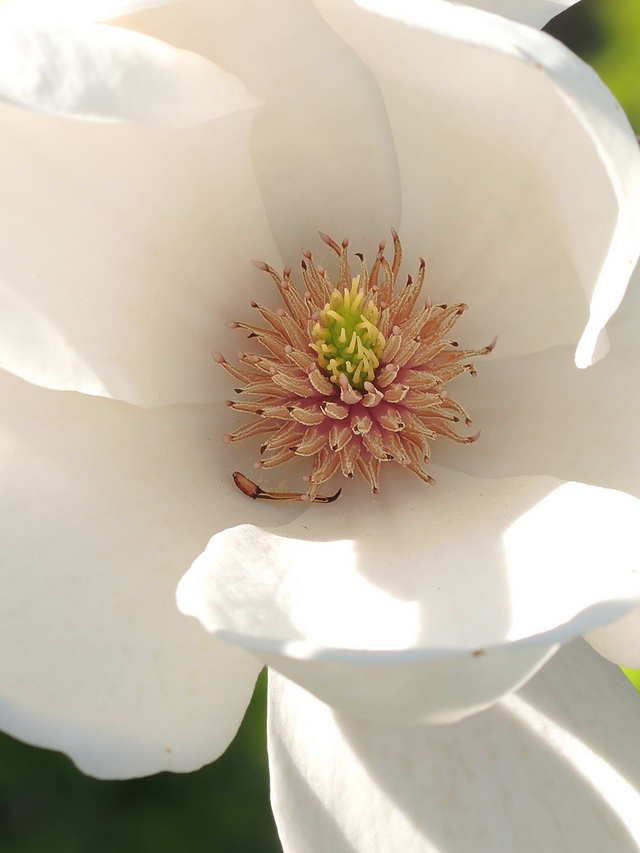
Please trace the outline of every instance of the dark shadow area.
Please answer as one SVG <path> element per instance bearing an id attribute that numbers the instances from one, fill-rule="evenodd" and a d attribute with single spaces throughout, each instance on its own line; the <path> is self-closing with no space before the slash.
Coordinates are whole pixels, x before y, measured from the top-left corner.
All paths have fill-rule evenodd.
<path id="1" fill-rule="evenodd" d="M 266 709 L 266 680 L 264 672 L 259 678 L 255 693 L 239 732 L 229 749 L 218 761 L 191 774 L 162 773 L 152 777 L 126 781 L 99 781 L 85 776 L 62 754 L 29 746 L 0 734 L 0 849 L 4 853 L 177 853 L 280 853 L 281 849 L 270 809 L 265 725 Z"/>
<path id="2" fill-rule="evenodd" d="M 602 5 L 601 0 L 581 0 L 551 20 L 543 29 L 548 33 L 563 43 L 582 58 L 588 61 L 589 57 L 603 49 L 606 43 L 606 37 L 603 31 L 596 11 L 597 7 Z"/>

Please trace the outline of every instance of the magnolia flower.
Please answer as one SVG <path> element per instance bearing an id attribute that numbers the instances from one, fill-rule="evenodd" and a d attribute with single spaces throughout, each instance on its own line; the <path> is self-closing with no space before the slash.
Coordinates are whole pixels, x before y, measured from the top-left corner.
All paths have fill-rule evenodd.
<path id="1" fill-rule="evenodd" d="M 41 3 L 15 0 L 0 9 L 3 197 L 0 361 L 3 387 L 4 547 L 0 724 L 17 738 L 66 751 L 85 772 L 111 778 L 193 769 L 220 756 L 237 730 L 260 667 L 270 665 L 269 742 L 274 810 L 285 851 L 634 851 L 640 838 L 638 696 L 620 672 L 581 640 L 557 650 L 582 633 L 611 660 L 640 667 L 638 454 L 633 432 L 638 404 L 637 292 L 612 320 L 640 249 L 640 154 L 626 118 L 594 73 L 553 39 L 532 29 L 568 4 L 541 0 L 479 0 L 469 7 L 438 0 L 232 0 L 189 0 L 148 10 L 145 0 Z M 371 256 L 393 226 L 401 233 L 406 259 L 425 258 L 425 287 L 436 304 L 468 304 L 455 329 L 463 348 L 480 349 L 499 334 L 499 346 L 453 383 L 455 398 L 483 432 L 479 441 L 465 446 L 437 438 L 428 467 L 436 486 L 383 463 L 378 494 L 356 478 L 331 505 L 251 501 L 233 486 L 231 473 L 251 466 L 259 448 L 223 440 L 241 425 L 226 401 L 235 387 L 209 353 L 236 351 L 239 325 L 254 323 L 251 301 L 277 309 L 269 277 L 250 263 L 253 258 L 277 271 L 297 264 L 303 245 L 335 276 L 335 262 L 316 232 L 350 238 L 350 250 Z M 308 468 L 293 461 L 255 474 L 264 490 L 302 492 Z"/>

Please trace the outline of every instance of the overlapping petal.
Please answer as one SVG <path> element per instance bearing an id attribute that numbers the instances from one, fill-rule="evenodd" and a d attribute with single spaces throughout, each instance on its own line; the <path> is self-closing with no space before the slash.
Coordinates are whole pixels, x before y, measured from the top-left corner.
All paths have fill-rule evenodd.
<path id="1" fill-rule="evenodd" d="M 323 20 L 311 0 L 273 0 L 267 4 L 259 0 L 188 0 L 177 5 L 154 9 L 123 19 L 122 24 L 206 57 L 241 79 L 250 90 L 266 101 L 257 115 L 251 136 L 251 156 L 270 226 L 284 263 L 296 264 L 302 246 L 315 241 L 318 230 L 350 238 L 354 250 L 372 253 L 400 217 L 400 190 L 394 145 L 385 106 L 374 76 L 335 32 Z"/>
<path id="2" fill-rule="evenodd" d="M 180 2 L 182 0 L 9 0 L 7 5 L 23 14 L 25 13 L 42 18 L 52 18 L 91 21 L 107 20 L 126 15 L 145 9 Z"/>
<path id="3" fill-rule="evenodd" d="M 237 505 L 218 499 L 215 414 L 210 407 L 166 407 L 150 411 L 80 394 L 42 390 L 2 372 L 0 414 L 3 565 L 0 628 L 0 724 L 4 730 L 28 742 L 66 751 L 85 772 L 108 779 L 144 775 L 164 770 L 189 771 L 216 758 L 233 738 L 248 703 L 260 665 L 246 652 L 207 637 L 196 624 L 181 617 L 175 609 L 174 589 L 190 553 L 195 557 L 207 541 L 212 525 L 221 527 L 238 519 Z"/>
<path id="4" fill-rule="evenodd" d="M 585 637 L 600 654 L 621 666 L 631 669 L 640 669 L 640 606 L 625 617 L 609 625 L 597 627 L 585 633 Z"/>
<path id="5" fill-rule="evenodd" d="M 448 722 L 488 706 L 530 676 L 562 643 L 594 626 L 612 621 L 630 611 L 640 596 L 640 501 L 625 494 L 542 477 L 483 480 L 432 468 L 438 484 L 429 490 L 403 472 L 390 472 L 378 497 L 354 487 L 336 504 L 311 509 L 295 521 L 272 532 L 246 525 L 217 534 L 180 583 L 177 600 L 181 611 L 196 616 L 216 636 L 242 646 L 337 709 L 361 717 L 401 723 Z"/>
<path id="6" fill-rule="evenodd" d="M 310 5 L 292 3 L 228 7 L 235 27 L 225 28 L 206 3 L 196 4 L 200 17 L 186 14 L 194 4 L 184 3 L 154 11 L 155 36 L 171 35 L 197 50 L 218 46 L 225 67 L 241 75 L 251 90 L 269 99 L 253 137 L 254 155 L 250 159 L 251 110 L 171 135 L 135 126 L 101 126 L 65 122 L 5 108 L 1 113 L 3 158 L 7 170 L 0 212 L 5 240 L 0 266 L 4 320 L 0 329 L 0 363 L 4 368 L 45 387 L 80 390 L 147 406 L 219 399 L 210 350 L 238 347 L 223 325 L 230 319 L 251 319 L 249 301 L 272 299 L 268 283 L 250 264 L 254 257 L 278 266 L 297 257 L 303 241 L 310 241 L 322 225 L 357 235 L 363 248 L 375 245 L 398 215 L 396 168 L 386 114 L 374 80 Z M 276 205 L 262 185 L 274 183 L 282 195 Z M 283 252 L 279 258 L 270 226 Z"/>
<path id="7" fill-rule="evenodd" d="M 63 17 L 39 17 L 30 11 L 10 6 L 0 8 L 0 98 L 10 104 L 53 115 L 107 121 L 134 121 L 158 127 L 174 128 L 189 127 L 236 111 L 255 107 L 260 103 L 239 80 L 197 54 L 179 50 L 152 38 L 117 27 L 87 24 Z"/>
<path id="8" fill-rule="evenodd" d="M 481 477 L 504 477 L 540 473 L 621 490 L 640 497 L 640 462 L 634 437 L 635 425 L 640 417 L 640 398 L 637 392 L 640 372 L 640 342 L 638 336 L 640 320 L 640 273 L 636 273 L 622 307 L 608 326 L 611 350 L 607 357 L 588 370 L 576 373 L 570 347 L 557 347 L 542 353 L 483 364 L 478 381 L 459 381 L 455 383 L 455 395 L 474 415 L 474 421 L 482 430 L 481 441 L 461 452 L 448 443 L 438 443 L 434 448 L 434 458 L 438 463 Z"/>
<path id="9" fill-rule="evenodd" d="M 324 16 L 377 76 L 389 114 L 401 175 L 403 244 L 409 255 L 425 254 L 435 299 L 467 301 L 473 309 L 470 324 L 474 336 L 500 333 L 496 357 L 538 351 L 559 343 L 580 341 L 575 359 L 582 368 L 607 351 L 604 339 L 594 356 L 599 333 L 619 303 L 637 258 L 640 232 L 640 155 L 635 137 L 618 104 L 593 71 L 557 41 L 526 26 L 474 9 L 440 0 L 389 2 L 382 0 L 316 0 Z"/>
<path id="10" fill-rule="evenodd" d="M 224 326 L 241 311 L 250 318 L 249 299 L 267 299 L 268 284 L 251 263 L 251 257 L 261 257 L 274 264 L 279 262 L 253 175 L 247 146 L 251 117 L 246 111 L 189 130 L 167 133 L 132 125 L 101 125 L 65 121 L 0 106 L 0 150 L 5 169 L 0 219 L 4 239 L 0 259 L 0 365 L 37 385 L 98 394 L 145 406 L 221 399 L 211 349 L 237 348 L 237 340 Z"/>
<path id="11" fill-rule="evenodd" d="M 498 850 L 534 853 L 600 853 L 605 850 L 634 853 L 640 843 L 640 697 L 623 676 L 580 641 L 561 650 L 527 686 L 492 709 L 456 725 L 436 727 L 399 727 L 361 722 L 336 713 L 278 674 L 270 674 L 269 717 L 269 746 L 273 807 L 285 853 L 394 853 L 400 848 L 417 853 L 494 853 Z"/>

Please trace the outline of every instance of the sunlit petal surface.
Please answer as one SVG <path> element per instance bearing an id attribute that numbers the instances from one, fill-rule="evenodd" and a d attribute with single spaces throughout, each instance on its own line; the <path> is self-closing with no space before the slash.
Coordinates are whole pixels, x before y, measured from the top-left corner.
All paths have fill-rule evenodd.
<path id="1" fill-rule="evenodd" d="M 371 496 L 364 485 L 330 506 L 313 507 L 297 520 L 271 533 L 246 524 L 217 534 L 180 583 L 177 602 L 183 612 L 197 617 L 209 631 L 250 651 L 334 707 L 359 716 L 393 722 L 447 722 L 486 707 L 530 676 L 562 643 L 592 627 L 615 620 L 632 609 L 640 594 L 640 566 L 637 555 L 640 526 L 640 501 L 625 494 L 546 478 L 480 480 L 433 468 L 438 483 L 425 494 L 424 485 L 401 475 L 389 477 L 380 496 Z"/>
<path id="2" fill-rule="evenodd" d="M 168 407 L 150 410 L 80 394 L 42 390 L 4 373 L 0 375 L 0 450 L 3 562 L 0 604 L 0 685 L 0 724 L 4 730 L 33 744 L 65 750 L 86 773 L 107 778 L 138 776 L 166 770 L 191 771 L 219 757 L 236 733 L 261 666 L 243 650 L 212 640 L 193 621 L 182 618 L 175 608 L 174 589 L 187 561 L 202 549 L 213 525 L 223 527 L 242 517 L 232 499 L 223 504 L 217 500 L 212 407 Z"/>
<path id="3" fill-rule="evenodd" d="M 394 853 L 399 849 L 420 853 L 490 853 L 500 850 L 533 853 L 603 853 L 636 853 L 640 846 L 640 697 L 618 669 L 602 659 L 582 640 L 561 650 L 527 686 L 492 709 L 460 723 L 439 727 L 394 727 L 362 722 L 336 713 L 277 673 L 270 676 L 269 739 L 273 805 L 285 853 Z"/>

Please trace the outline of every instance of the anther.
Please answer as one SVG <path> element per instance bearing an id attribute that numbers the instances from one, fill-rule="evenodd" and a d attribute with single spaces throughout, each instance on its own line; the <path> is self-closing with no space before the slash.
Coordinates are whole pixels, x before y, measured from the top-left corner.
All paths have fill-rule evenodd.
<path id="1" fill-rule="evenodd" d="M 228 444 L 232 442 L 232 436 L 229 434 L 224 434 L 222 437 L 223 443 Z"/>
<path id="2" fill-rule="evenodd" d="M 262 271 L 264 271 L 268 272 L 269 270 L 269 266 L 264 262 L 260 261 L 252 260 L 252 264 L 257 268 Z"/>
<path id="3" fill-rule="evenodd" d="M 226 360 L 223 355 L 220 352 L 214 351 L 211 354 L 213 358 L 216 362 L 220 364 L 225 364 Z"/>
<path id="4" fill-rule="evenodd" d="M 238 323 L 234 321 L 229 321 L 231 322 L 226 323 L 226 328 L 233 329 L 234 329 L 238 328 L 239 324 Z"/>

